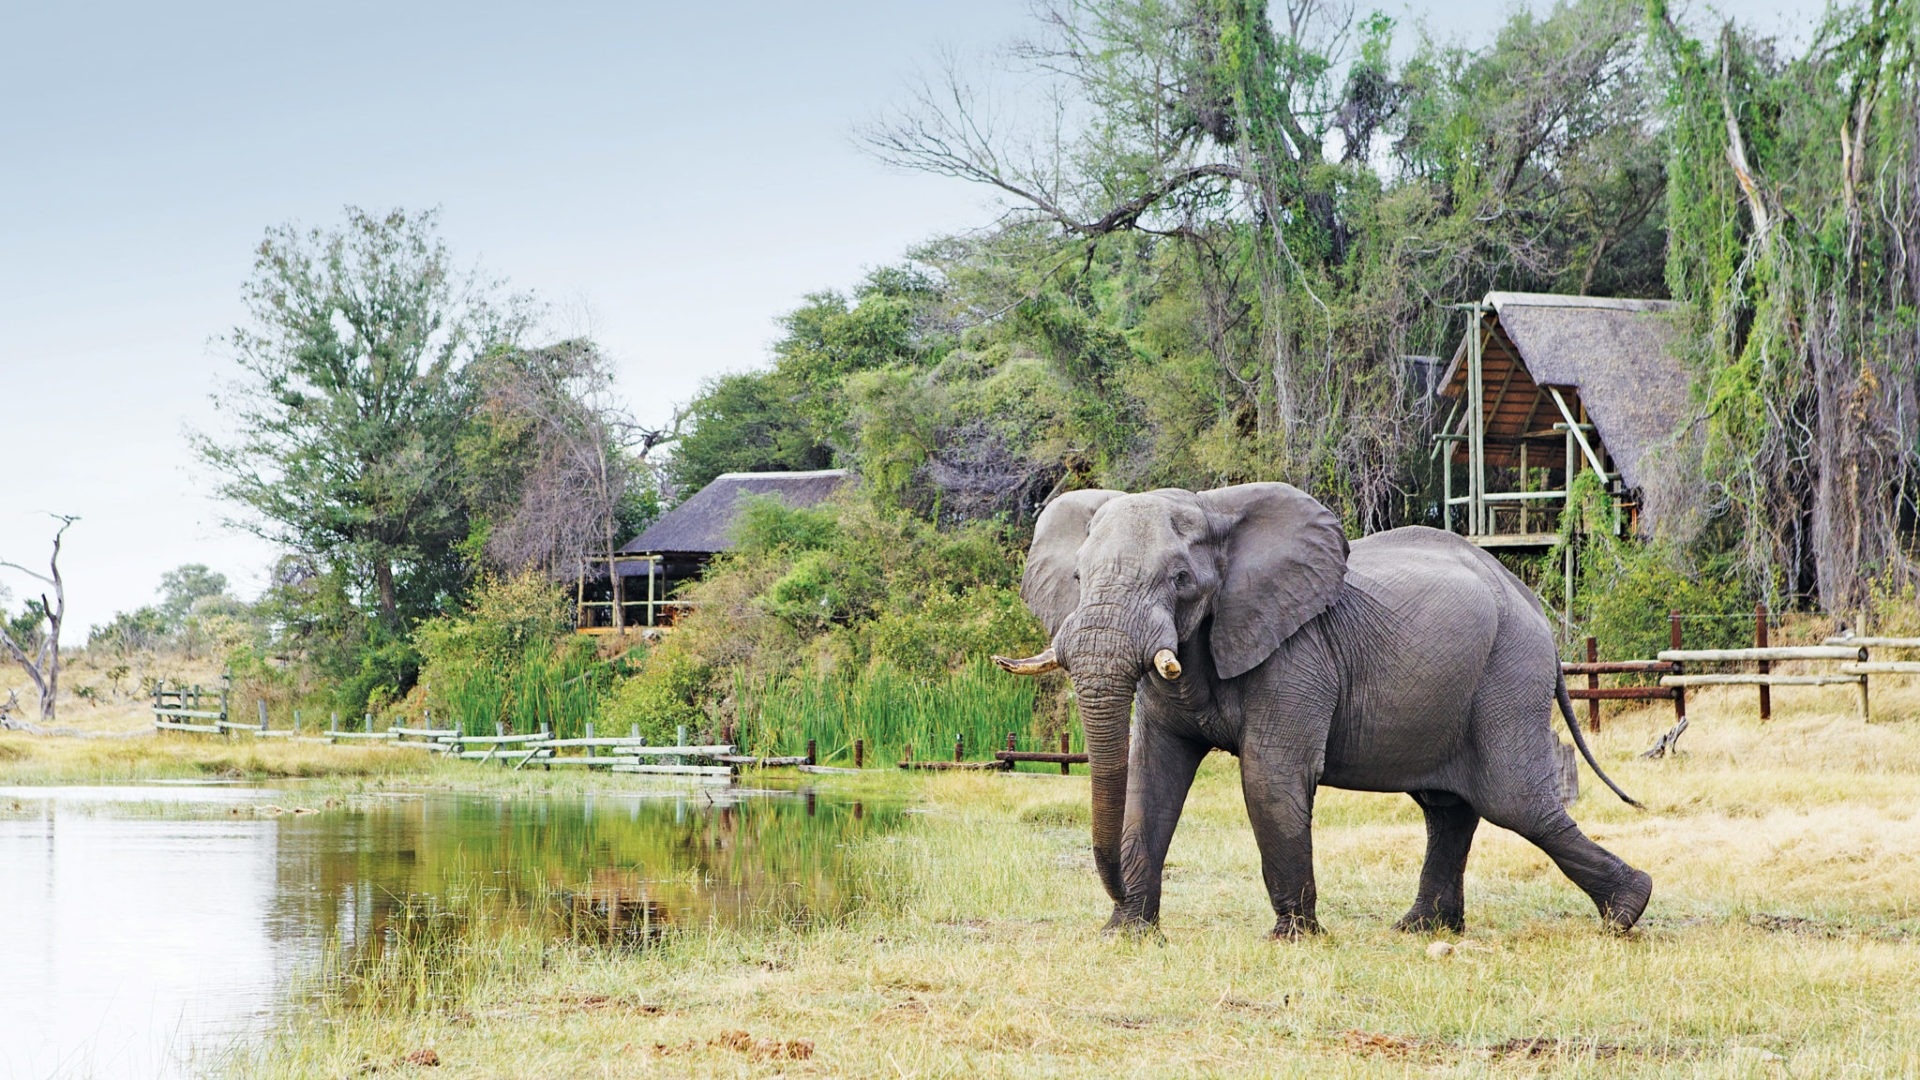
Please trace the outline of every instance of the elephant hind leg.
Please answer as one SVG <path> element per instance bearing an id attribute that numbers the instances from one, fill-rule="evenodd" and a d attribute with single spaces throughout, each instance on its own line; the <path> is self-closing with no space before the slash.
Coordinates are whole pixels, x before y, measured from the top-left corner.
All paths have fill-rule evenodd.
<path id="1" fill-rule="evenodd" d="M 1647 907 L 1652 891 L 1652 878 L 1644 872 L 1634 868 L 1586 836 L 1557 803 L 1515 820 L 1503 820 L 1489 811 L 1486 819 L 1521 835 L 1545 851 L 1566 876 L 1591 897 L 1601 917 L 1611 928 L 1623 932 L 1632 928 Z"/>
<path id="2" fill-rule="evenodd" d="M 1396 929 L 1412 932 L 1431 932 L 1444 929 L 1459 933 L 1464 932 L 1464 870 L 1474 834 L 1481 816 L 1467 803 L 1451 793 L 1419 791 L 1411 794 L 1425 813 L 1428 840 L 1426 856 L 1413 906 L 1395 925 Z"/>

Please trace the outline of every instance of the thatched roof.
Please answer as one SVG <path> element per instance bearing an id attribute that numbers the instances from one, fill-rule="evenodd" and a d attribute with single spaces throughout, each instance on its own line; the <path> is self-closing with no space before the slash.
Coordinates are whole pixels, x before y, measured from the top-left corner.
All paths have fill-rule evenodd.
<path id="1" fill-rule="evenodd" d="M 1662 455 L 1695 437 L 1687 416 L 1689 376 L 1681 358 L 1681 330 L 1677 317 L 1685 306 L 1674 302 L 1523 293 L 1492 292 L 1484 302 L 1493 309 L 1482 369 L 1488 396 L 1503 388 L 1487 421 L 1488 439 L 1519 439 L 1561 420 L 1551 400 L 1541 403 L 1537 387 L 1573 389 L 1619 474 L 1628 487 L 1644 488 L 1663 479 Z M 1442 383 L 1442 396 L 1457 398 L 1465 390 L 1467 342 L 1464 338 Z M 1532 463 L 1544 466 L 1561 454 L 1549 441 L 1539 445 Z"/>
<path id="2" fill-rule="evenodd" d="M 828 499 L 852 477 L 847 470 L 820 470 L 801 472 L 743 472 L 722 474 L 619 549 L 623 554 L 672 553 L 707 555 L 732 548 L 731 534 L 742 495 L 773 495 L 792 508 L 810 507 Z"/>

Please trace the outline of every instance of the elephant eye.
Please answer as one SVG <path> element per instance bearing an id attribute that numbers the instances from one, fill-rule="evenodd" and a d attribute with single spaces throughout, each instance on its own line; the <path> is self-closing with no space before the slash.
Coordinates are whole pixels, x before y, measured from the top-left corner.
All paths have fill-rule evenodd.
<path id="1" fill-rule="evenodd" d="M 1179 569 L 1174 576 L 1174 583 L 1177 588 L 1184 589 L 1190 587 L 1193 583 L 1193 579 L 1191 573 L 1185 569 Z"/>

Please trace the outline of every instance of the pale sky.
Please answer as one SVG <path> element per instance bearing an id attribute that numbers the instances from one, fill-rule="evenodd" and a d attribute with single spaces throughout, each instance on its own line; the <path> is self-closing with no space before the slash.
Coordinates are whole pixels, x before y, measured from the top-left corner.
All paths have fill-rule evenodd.
<path id="1" fill-rule="evenodd" d="M 163 571 L 196 561 L 227 574 L 243 597 L 258 593 L 274 551 L 221 523 L 233 510 L 206 496 L 213 480 L 191 457 L 183 432 L 220 429 L 208 396 L 235 370 L 216 340 L 244 317 L 238 297 L 263 230 L 278 223 L 333 227 L 343 206 L 441 208 L 443 237 L 456 257 L 546 301 L 556 333 L 591 332 L 617 363 L 621 390 L 642 422 L 660 423 L 710 375 L 763 365 L 780 316 L 813 290 L 848 287 L 916 242 L 991 220 L 990 195 L 954 181 L 889 171 L 860 154 L 850 129 L 886 108 L 942 47 L 978 57 L 1030 28 L 1025 0 L 948 4 L 846 0 L 829 4 L 489 3 L 15 3 L 0 5 L 0 454 L 0 558 L 44 569 L 52 512 L 80 515 L 65 544 L 69 646 L 117 612 L 151 602 Z M 1389 2 L 1381 7 L 1474 44 L 1486 40 L 1509 2 Z M 1796 33 L 1820 8 L 1810 1 L 1751 0 L 1722 8 L 1769 30 Z M 0 570 L 14 611 L 35 582 Z"/>

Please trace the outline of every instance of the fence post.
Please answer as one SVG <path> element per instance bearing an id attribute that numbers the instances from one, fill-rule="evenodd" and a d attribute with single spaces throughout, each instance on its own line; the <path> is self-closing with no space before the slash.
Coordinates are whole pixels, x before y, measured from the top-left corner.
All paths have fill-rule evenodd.
<path id="1" fill-rule="evenodd" d="M 1060 752 L 1064 755 L 1070 753 L 1070 732 L 1063 731 L 1060 735 Z M 1061 776 L 1070 775 L 1070 763 L 1063 760 L 1060 765 Z"/>
<path id="2" fill-rule="evenodd" d="M 369 734 L 372 730 L 372 720 L 370 712 L 363 714 L 363 730 Z"/>
<path id="3" fill-rule="evenodd" d="M 1755 648 L 1767 648 L 1769 634 L 1767 606 L 1764 601 L 1757 601 L 1755 608 Z M 1763 683 L 1759 686 L 1759 705 L 1760 719 L 1764 722 L 1770 720 L 1770 687 Z M 1763 675 L 1770 673 L 1771 665 L 1769 661 L 1761 660 L 1757 664 L 1759 673 Z"/>
<path id="4" fill-rule="evenodd" d="M 337 732 L 339 730 L 339 715 L 337 711 L 330 712 L 329 727 L 329 732 Z"/>
<path id="5" fill-rule="evenodd" d="M 1601 716 L 1600 703 L 1597 696 L 1588 700 L 1588 711 L 1589 727 L 1592 732 L 1597 733 L 1601 730 Z M 1597 664 L 1597 644 L 1595 636 L 1586 636 L 1586 660 L 1590 665 Z M 1587 678 L 1587 689 L 1596 690 L 1600 687 L 1598 674 L 1590 672 Z"/>
<path id="6" fill-rule="evenodd" d="M 864 760 L 864 739 L 858 739 L 854 740 L 853 753 L 854 767 L 857 769 L 863 768 Z"/>
<path id="7" fill-rule="evenodd" d="M 297 735 L 301 730 L 301 715 L 299 710 L 295 709 L 292 713 L 292 729 Z"/>
<path id="8" fill-rule="evenodd" d="M 592 740 L 595 736 L 595 725 L 591 720 L 585 723 L 585 737 Z M 596 747 L 589 743 L 585 748 L 587 758 L 592 759 L 596 757 Z M 593 766 L 589 764 L 588 768 L 591 769 Z"/>
<path id="9" fill-rule="evenodd" d="M 953 761 L 957 763 L 962 761 L 964 749 L 963 735 L 956 734 L 953 756 Z"/>
<path id="10" fill-rule="evenodd" d="M 1677 651 L 1683 648 L 1681 613 L 1678 609 L 1669 609 L 1670 629 L 1670 648 Z M 1684 686 L 1675 686 L 1673 697 L 1676 720 L 1676 725 L 1684 723 L 1686 719 Z M 1674 675 L 1684 674 L 1684 664 L 1678 661 L 1674 661 Z"/>
<path id="11" fill-rule="evenodd" d="M 268 707 L 263 698 L 257 701 L 259 719 L 258 724 L 259 730 L 264 731 L 268 730 Z"/>
<path id="12" fill-rule="evenodd" d="M 817 765 L 817 741 L 813 738 L 808 738 L 806 746 L 806 764 L 810 766 Z"/>

